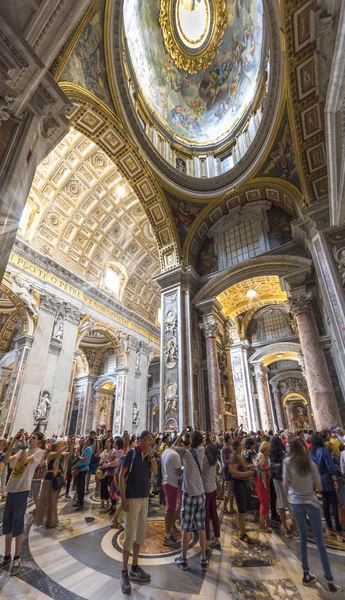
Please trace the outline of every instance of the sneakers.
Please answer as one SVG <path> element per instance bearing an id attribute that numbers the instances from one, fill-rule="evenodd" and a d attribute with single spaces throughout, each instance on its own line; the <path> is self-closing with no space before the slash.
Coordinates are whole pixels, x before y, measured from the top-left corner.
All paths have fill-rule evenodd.
<path id="1" fill-rule="evenodd" d="M 206 570 L 207 572 L 208 562 L 207 558 L 203 559 L 204 558 L 200 558 L 200 565 L 201 571 L 205 572 Z"/>
<path id="2" fill-rule="evenodd" d="M 148 582 L 150 582 L 151 578 L 151 575 L 143 570 L 140 566 L 137 566 L 134 570 L 133 565 L 132 567 L 129 574 L 129 579 L 134 581 L 138 581 L 143 583 Z"/>
<path id="3" fill-rule="evenodd" d="M 342 588 L 340 586 L 333 583 L 328 583 L 328 585 L 329 591 L 333 593 L 340 592 L 342 591 Z"/>
<path id="4" fill-rule="evenodd" d="M 130 594 L 131 592 L 131 585 L 129 579 L 128 571 L 127 571 L 122 572 L 120 583 L 121 589 L 121 591 L 125 594 Z"/>
<path id="5" fill-rule="evenodd" d="M 311 585 L 317 581 L 317 577 L 314 574 L 308 573 L 305 572 L 302 580 L 302 584 L 305 586 L 307 586 Z"/>
<path id="6" fill-rule="evenodd" d="M 8 558 L 4 557 L 0 562 L 0 569 L 5 569 L 11 565 L 11 562 L 12 560 L 10 555 Z"/>
<path id="7" fill-rule="evenodd" d="M 210 547 L 217 550 L 221 550 L 221 544 L 219 540 L 217 540 L 213 539 L 210 543 Z"/>
<path id="8" fill-rule="evenodd" d="M 172 537 L 173 536 L 166 537 L 168 536 L 165 536 L 163 541 L 163 545 L 168 547 L 175 548 L 179 548 L 180 546 L 180 542 Z"/>
<path id="9" fill-rule="evenodd" d="M 18 558 L 14 558 L 12 565 L 12 567 L 10 573 L 11 576 L 14 576 L 18 574 L 21 568 L 21 560 L 18 556 Z"/>
<path id="10" fill-rule="evenodd" d="M 212 551 L 212 547 L 210 546 L 209 545 L 206 549 L 206 557 L 209 558 L 211 557 Z"/>
<path id="11" fill-rule="evenodd" d="M 188 565 L 187 560 L 182 557 L 182 555 L 179 555 L 181 556 L 175 558 L 175 564 L 181 569 L 185 571 L 188 570 Z"/>

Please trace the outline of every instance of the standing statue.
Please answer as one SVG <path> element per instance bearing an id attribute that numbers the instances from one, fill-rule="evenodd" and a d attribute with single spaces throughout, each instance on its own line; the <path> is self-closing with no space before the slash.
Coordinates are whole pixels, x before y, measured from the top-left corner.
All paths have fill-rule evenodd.
<path id="1" fill-rule="evenodd" d="M 133 404 L 132 421 L 132 425 L 137 426 L 139 425 L 139 410 L 136 403 Z"/>
<path id="2" fill-rule="evenodd" d="M 136 351 L 135 369 L 138 373 L 140 370 L 140 351 L 138 348 Z"/>
<path id="3" fill-rule="evenodd" d="M 64 318 L 62 314 L 58 313 L 55 319 L 53 330 L 52 339 L 54 339 L 60 342 L 62 341 L 64 329 Z"/>
<path id="4" fill-rule="evenodd" d="M 35 431 L 41 431 L 43 434 L 47 425 L 50 408 L 51 404 L 50 395 L 48 391 L 43 391 L 40 396 L 37 407 L 33 412 L 34 419 Z"/>

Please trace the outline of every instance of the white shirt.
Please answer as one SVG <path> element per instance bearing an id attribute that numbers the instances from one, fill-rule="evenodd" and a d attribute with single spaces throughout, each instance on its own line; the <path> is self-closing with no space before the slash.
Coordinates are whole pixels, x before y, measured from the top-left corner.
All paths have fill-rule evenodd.
<path id="1" fill-rule="evenodd" d="M 178 487 L 179 476 L 176 472 L 176 469 L 181 468 L 182 465 L 180 457 L 176 450 L 172 448 L 167 448 L 162 454 L 161 459 L 162 479 L 162 483 L 170 485 L 173 487 Z"/>
<path id="2" fill-rule="evenodd" d="M 25 465 L 20 458 L 22 452 L 21 450 L 11 457 L 10 465 L 15 465 L 8 483 L 7 490 L 12 493 L 28 491 L 30 490 L 33 477 L 36 467 L 41 461 L 45 453 L 45 451 L 39 448 L 26 451 L 28 457 L 34 455 L 34 460 Z"/>
<path id="3" fill-rule="evenodd" d="M 344 475 L 345 477 L 345 450 L 343 450 L 340 455 L 340 467 L 342 475 Z"/>

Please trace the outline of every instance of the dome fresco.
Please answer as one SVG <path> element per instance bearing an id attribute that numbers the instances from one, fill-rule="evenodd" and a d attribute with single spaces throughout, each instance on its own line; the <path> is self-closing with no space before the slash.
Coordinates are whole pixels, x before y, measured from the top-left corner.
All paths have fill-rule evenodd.
<path id="1" fill-rule="evenodd" d="M 205 145 L 220 141 L 233 132 L 241 119 L 247 112 L 254 98 L 260 78 L 264 46 L 264 21 L 262 0 L 226 0 L 227 23 L 219 51 L 208 67 L 193 74 L 177 68 L 172 58 L 165 49 L 162 31 L 159 24 L 160 0 L 124 0 L 124 26 L 129 57 L 137 82 L 138 87 L 149 108 L 169 133 L 186 143 Z M 176 5 L 174 13 L 180 18 L 180 32 L 197 44 L 199 38 L 207 37 L 208 15 L 212 15 L 213 0 L 172 0 Z M 193 39 L 191 25 L 194 17 L 198 29 Z M 181 39 L 181 47 L 185 40 Z"/>

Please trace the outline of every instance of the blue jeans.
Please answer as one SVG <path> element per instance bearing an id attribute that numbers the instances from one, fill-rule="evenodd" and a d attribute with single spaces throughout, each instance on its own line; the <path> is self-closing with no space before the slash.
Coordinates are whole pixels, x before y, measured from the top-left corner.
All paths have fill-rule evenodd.
<path id="1" fill-rule="evenodd" d="M 307 536 L 308 532 L 306 516 L 308 516 L 312 529 L 315 543 L 317 547 L 322 565 L 325 579 L 329 582 L 333 581 L 329 560 L 324 541 L 321 516 L 321 510 L 318 508 L 310 504 L 297 504 L 291 503 L 291 509 L 298 525 L 299 532 L 300 552 L 303 571 L 309 572 L 307 544 L 308 540 Z"/>

